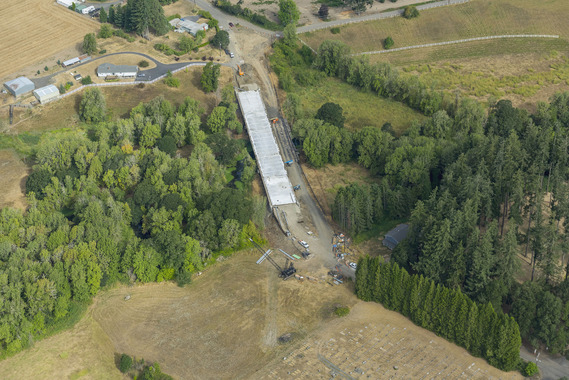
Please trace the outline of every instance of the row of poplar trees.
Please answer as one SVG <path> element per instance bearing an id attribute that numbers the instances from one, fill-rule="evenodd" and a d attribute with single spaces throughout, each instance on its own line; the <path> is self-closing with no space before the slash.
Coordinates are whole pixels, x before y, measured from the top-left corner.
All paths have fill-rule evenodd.
<path id="1" fill-rule="evenodd" d="M 518 365 L 521 340 L 518 325 L 514 319 L 500 311 L 496 312 L 490 303 L 479 304 L 471 300 L 458 289 L 451 289 L 441 285 L 421 275 L 410 275 L 406 270 L 391 262 L 386 264 L 381 263 L 379 258 L 372 258 L 367 256 L 360 259 L 356 273 L 356 294 L 361 300 L 381 303 L 387 308 L 398 312 L 410 318 L 414 323 L 435 333 L 465 348 L 473 355 L 485 358 L 491 365 L 506 371 L 514 370 Z"/>

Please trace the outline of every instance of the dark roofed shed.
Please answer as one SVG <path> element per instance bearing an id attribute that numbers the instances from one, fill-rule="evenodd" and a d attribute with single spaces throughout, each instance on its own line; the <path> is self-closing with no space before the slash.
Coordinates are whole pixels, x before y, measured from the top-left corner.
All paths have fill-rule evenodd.
<path id="1" fill-rule="evenodd" d="M 409 227 L 408 224 L 400 224 L 386 234 L 383 240 L 383 244 L 391 250 L 392 250 L 403 240 L 407 237 Z"/>

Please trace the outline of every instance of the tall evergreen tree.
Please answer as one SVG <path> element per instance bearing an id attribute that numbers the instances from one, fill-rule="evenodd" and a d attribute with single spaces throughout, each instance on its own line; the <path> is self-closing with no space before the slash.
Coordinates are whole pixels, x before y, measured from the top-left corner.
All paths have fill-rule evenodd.
<path id="1" fill-rule="evenodd" d="M 357 296 L 361 299 L 365 301 L 370 301 L 371 299 L 370 285 L 368 277 L 369 256 L 365 256 L 358 261 L 356 272 L 356 276 L 355 291 Z"/>

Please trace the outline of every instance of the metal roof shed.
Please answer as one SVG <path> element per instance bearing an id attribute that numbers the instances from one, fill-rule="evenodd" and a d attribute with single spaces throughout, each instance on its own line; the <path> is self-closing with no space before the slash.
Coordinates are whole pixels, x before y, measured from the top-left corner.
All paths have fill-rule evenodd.
<path id="1" fill-rule="evenodd" d="M 13 95 L 17 97 L 32 91 L 35 89 L 34 82 L 23 76 L 4 83 L 4 85 L 9 92 Z"/>
<path id="2" fill-rule="evenodd" d="M 39 102 L 43 104 L 55 99 L 59 96 L 59 92 L 58 88 L 54 85 L 50 85 L 37 89 L 33 91 L 33 95 L 36 97 Z"/>
<path id="3" fill-rule="evenodd" d="M 386 234 L 383 240 L 383 245 L 387 247 L 392 250 L 403 240 L 407 237 L 409 225 L 407 224 L 400 224 Z"/>

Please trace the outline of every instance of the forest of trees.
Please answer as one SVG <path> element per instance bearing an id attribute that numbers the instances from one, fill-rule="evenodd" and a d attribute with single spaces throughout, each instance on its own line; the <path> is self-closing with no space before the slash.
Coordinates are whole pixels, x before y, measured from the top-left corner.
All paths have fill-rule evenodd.
<path id="1" fill-rule="evenodd" d="M 125 6 L 119 5 L 115 6 L 111 5 L 108 13 L 107 20 L 109 23 L 127 32 L 133 32 L 146 37 L 150 31 L 156 35 L 161 35 L 165 34 L 171 29 L 167 19 L 164 14 L 164 11 L 161 4 L 165 5 L 171 3 L 171 0 L 128 0 Z"/>
<path id="2" fill-rule="evenodd" d="M 249 196 L 249 191 L 256 169 L 244 140 L 227 136 L 232 133 L 221 127 L 215 135 L 205 126 L 207 118 L 197 101 L 188 98 L 177 107 L 161 97 L 133 108 L 128 118 L 88 124 L 85 129 L 56 138 L 50 136 L 40 143 L 35 158 L 36 165 L 25 183 L 29 207 L 26 212 L 8 208 L 0 209 L 0 355 L 14 353 L 45 334 L 49 327 L 65 318 L 77 304 L 88 302 L 102 287 L 117 282 L 143 282 L 173 280 L 182 285 L 190 281 L 192 273 L 201 270 L 218 256 L 248 246 L 249 235 L 262 242 L 257 229 L 263 227 L 266 203 L 265 198 Z M 223 102 L 214 109 L 222 108 L 227 123 L 235 123 L 236 117 L 227 114 L 235 111 L 233 91 L 224 91 Z M 187 146 L 188 158 L 178 156 L 175 148 Z M 86 92 L 88 102 L 98 101 L 99 97 Z M 233 169 L 233 173 L 231 182 L 226 178 Z"/>
<path id="3" fill-rule="evenodd" d="M 377 137 L 368 143 L 375 148 L 371 161 L 362 155 L 366 139 L 354 138 L 358 143 L 349 156 L 368 168 L 382 180 L 379 184 L 365 185 L 352 184 L 339 190 L 332 208 L 334 218 L 345 230 L 355 234 L 368 230 L 383 220 L 408 219 L 411 227 L 408 238 L 393 251 L 392 259 L 403 267 L 454 289 L 460 289 L 474 300 L 483 304 L 490 302 L 494 307 L 509 310 L 519 324 L 522 336 L 534 346 L 543 344 L 553 352 L 566 353 L 569 340 L 569 281 L 562 263 L 567 264 L 569 200 L 569 192 L 567 164 L 569 157 L 569 93 L 555 95 L 549 104 L 540 103 L 536 114 L 532 115 L 523 110 L 514 108 L 509 101 L 499 101 L 490 108 L 488 117 L 476 110 L 471 101 L 463 100 L 453 119 L 442 110 L 421 125 L 415 125 L 398 138 L 378 129 L 363 128 L 356 136 L 368 129 Z M 520 251 L 531 264 L 530 282 L 519 285 Z"/>
<path id="4" fill-rule="evenodd" d="M 349 48 L 338 41 L 324 41 L 316 57 L 307 48 L 281 42 L 275 44 L 271 63 L 278 76 L 281 87 L 290 89 L 320 83 L 325 75 L 335 76 L 365 91 L 401 101 L 429 116 L 425 122 L 412 124 L 401 136 L 396 136 L 389 123 L 380 128 L 370 126 L 355 130 L 331 124 L 306 111 L 295 91 L 289 92 L 283 108 L 292 126 L 294 139 L 302 148 L 308 162 L 315 167 L 353 160 L 371 171 L 375 184 L 352 184 L 338 190 L 332 209 L 333 217 L 345 231 L 356 234 L 372 229 L 374 225 L 391 220 L 408 220 L 410 228 L 409 238 L 395 249 L 391 259 L 410 272 L 422 275 L 452 289 L 460 290 L 474 301 L 483 304 L 490 302 L 495 309 L 509 312 L 517 321 L 522 337 L 536 348 L 541 345 L 554 353 L 569 354 L 569 288 L 567 251 L 569 247 L 569 93 L 558 93 L 548 103 L 540 102 L 534 114 L 515 107 L 507 100 L 491 101 L 487 109 L 475 100 L 451 96 L 428 88 L 415 77 L 400 77 L 395 69 L 388 64 L 370 65 L 364 58 L 348 56 Z M 528 282 L 521 284 L 520 262 L 525 259 L 529 264 Z"/>
<path id="5" fill-rule="evenodd" d="M 410 318 L 414 323 L 435 333 L 465 348 L 475 356 L 483 357 L 492 365 L 505 371 L 510 371 L 520 367 L 520 356 L 521 339 L 518 325 L 514 319 L 500 312 L 496 312 L 490 303 L 480 304 L 473 302 L 458 289 L 451 289 L 421 275 L 411 275 L 395 263 L 382 264 L 379 259 L 366 256 L 359 260 L 356 272 L 355 294 L 363 300 L 382 303 L 386 308 L 396 311 Z"/>

